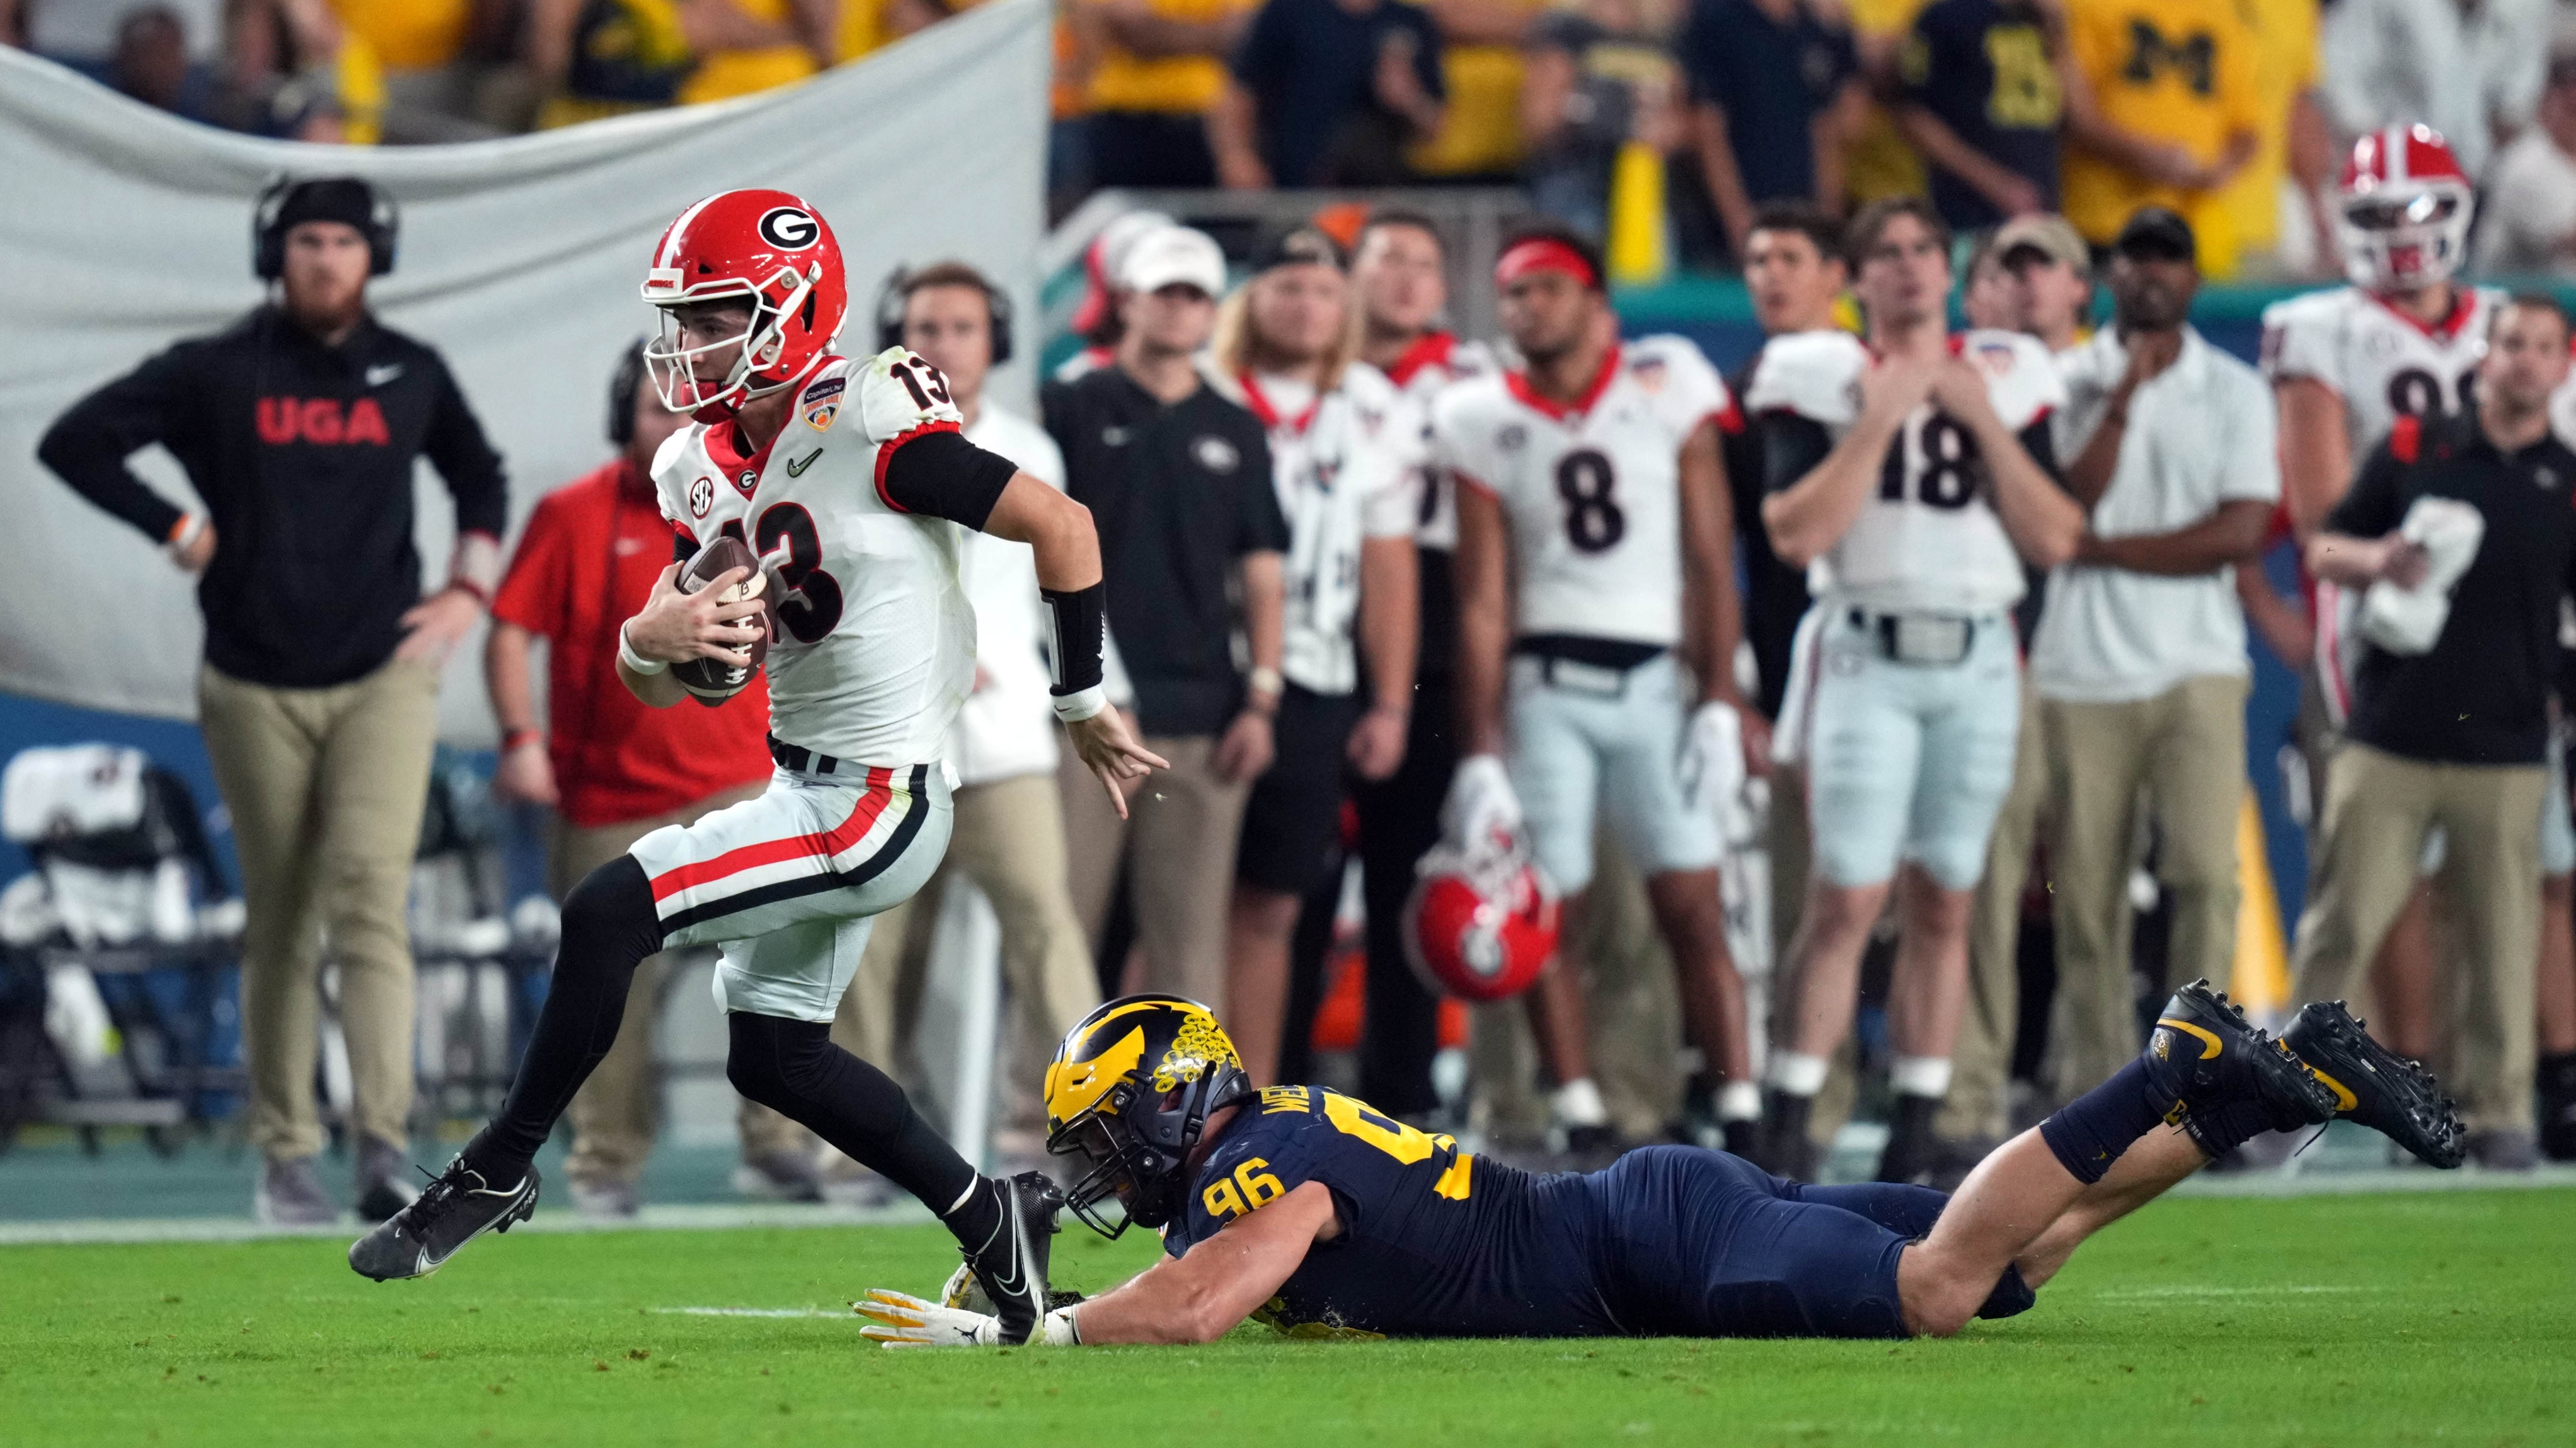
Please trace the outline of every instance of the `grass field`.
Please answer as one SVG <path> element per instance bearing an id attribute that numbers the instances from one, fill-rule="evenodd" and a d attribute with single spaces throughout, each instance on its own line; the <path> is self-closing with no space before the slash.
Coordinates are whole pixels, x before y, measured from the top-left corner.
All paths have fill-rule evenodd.
<path id="1" fill-rule="evenodd" d="M 2435 1441 L 2503 1445 L 2576 1444 L 2576 1192 L 2529 1190 L 2275 1199 L 2189 1199 L 2160 1203 L 2089 1244 L 2032 1313 L 1939 1343 L 1568 1341 L 1409 1344 L 1288 1342 L 1251 1327 L 1210 1348 L 885 1353 L 859 1339 L 844 1302 L 867 1284 L 929 1289 L 955 1260 L 935 1227 L 515 1235 L 479 1242 L 434 1279 L 376 1286 L 352 1276 L 335 1241 L 0 1248 L 0 1444 L 516 1444 L 740 1448 L 759 1444 L 1050 1445 L 1681 1442 L 1807 1445 L 1844 1443 L 2344 1445 Z M 1143 1265 L 1150 1240 L 1103 1244 L 1075 1227 L 1058 1238 L 1058 1283 L 1096 1289 Z M 689 1309 L 763 1309 L 775 1315 L 718 1315 Z"/>

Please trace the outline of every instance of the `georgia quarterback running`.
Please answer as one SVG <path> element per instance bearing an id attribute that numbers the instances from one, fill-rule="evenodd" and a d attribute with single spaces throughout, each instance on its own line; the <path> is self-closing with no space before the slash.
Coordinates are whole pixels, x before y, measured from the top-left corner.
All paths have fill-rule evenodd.
<path id="1" fill-rule="evenodd" d="M 645 354 L 664 404 L 693 418 L 656 456 L 653 478 L 682 560 L 725 537 L 755 552 L 779 633 L 770 656 L 774 779 L 762 797 L 647 836 L 568 894 L 551 989 L 504 1108 L 414 1204 L 351 1247 L 352 1268 L 378 1280 L 426 1275 L 478 1234 L 528 1217 L 538 1195 L 533 1157 L 571 1097 L 614 1040 L 636 964 L 669 945 L 720 944 L 716 992 L 728 1017 L 730 1082 L 917 1195 L 956 1235 L 1010 1338 L 1025 1338 L 1044 1307 L 1044 1255 L 1032 1227 L 1046 1188 L 983 1178 L 920 1118 L 890 1078 L 829 1042 L 828 1029 L 877 915 L 910 896 L 934 871 L 949 837 L 951 779 L 939 751 L 973 679 L 976 625 L 956 572 L 964 528 L 1031 544 L 1051 627 L 1055 706 L 1082 760 L 1112 790 L 1164 763 L 1132 741 L 1100 689 L 1104 594 L 1098 540 L 1084 507 L 969 442 L 940 372 L 900 346 L 857 361 L 831 351 L 848 306 L 840 250 L 818 210 L 788 192 L 738 189 L 697 202 L 674 221 L 658 245 L 641 290 L 664 324 Z M 701 658 L 747 667 L 764 598 L 729 598 L 752 572 L 732 568 L 683 593 L 676 561 L 620 633 L 619 677 L 645 703 L 664 708 L 687 696 L 670 667 Z"/>

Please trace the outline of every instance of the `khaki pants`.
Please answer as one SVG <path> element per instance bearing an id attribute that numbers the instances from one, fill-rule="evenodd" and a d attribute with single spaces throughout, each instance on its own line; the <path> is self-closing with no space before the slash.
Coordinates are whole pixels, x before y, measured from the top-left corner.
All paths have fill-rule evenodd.
<path id="1" fill-rule="evenodd" d="M 2027 669 L 2022 675 L 2021 729 L 2018 736 L 2012 784 L 1997 817 L 1984 870 L 1973 903 L 1968 946 L 1969 994 L 1952 1052 L 1953 1080 L 1935 1120 L 1935 1134 L 1953 1141 L 1999 1141 L 2009 1132 L 2008 1095 L 2019 1020 L 2018 955 L 2022 905 L 2048 792 L 2048 766 Z"/>
<path id="2" fill-rule="evenodd" d="M 566 1176 L 585 1187 L 636 1183 L 653 1146 L 660 1118 L 660 1082 L 654 1061 L 654 1031 L 661 991 L 672 957 L 666 951 L 647 958 L 636 969 L 614 1045 L 578 1091 L 567 1113 L 574 1134 Z M 762 794 L 767 785 L 764 780 L 725 790 L 666 814 L 591 828 L 558 823 L 549 862 L 551 891 L 560 900 L 591 871 L 622 856 L 644 835 L 669 825 L 693 823 L 702 816 Z M 738 1122 L 746 1161 L 774 1151 L 810 1149 L 811 1139 L 797 1123 L 775 1111 L 747 1100 L 739 1103 Z"/>
<path id="3" fill-rule="evenodd" d="M 2239 901 L 2236 832 L 2245 783 L 2244 704 L 2248 681 L 2230 674 L 2191 678 L 2147 700 L 2102 704 L 2041 701 L 2050 772 L 2053 903 L 2059 970 L 2052 1024 L 2053 1094 L 2066 1101 L 2106 1079 L 2137 1056 L 2142 1040 L 2131 985 L 2132 910 L 2128 886 L 2143 809 L 2151 807 L 2158 831 L 2157 875 L 2173 901 L 2169 979 L 2157 991 L 2200 977 L 2224 987 L 2232 973 Z"/>
<path id="4" fill-rule="evenodd" d="M 2539 925 L 2539 823 L 2548 774 L 2544 765 L 2482 766 L 2419 763 L 2347 739 L 2332 755 L 2311 894 L 2299 925 L 2294 963 L 2294 997 L 2301 1001 L 2362 997 L 2373 957 L 2416 883 L 2425 835 L 2438 824 L 2449 837 L 2441 889 L 2455 903 L 2465 973 L 2455 1087 L 2470 1130 L 2531 1129 L 2535 1058 L 2534 967 Z"/>
<path id="5" fill-rule="evenodd" d="M 1146 968 L 1140 988 L 1177 993 L 1225 1011 L 1227 924 L 1239 830 L 1249 785 L 1222 780 L 1213 766 L 1215 737 L 1146 737 L 1144 747 L 1170 761 L 1172 767 L 1141 782 L 1127 798 L 1131 819 L 1121 822 L 1100 781 L 1067 748 L 1058 772 L 1069 852 L 1068 885 L 1086 940 L 1097 948 L 1125 864 Z"/>
<path id="6" fill-rule="evenodd" d="M 325 689 L 287 689 L 251 684 L 204 666 L 199 677 L 199 715 L 217 783 L 233 822 L 247 913 L 242 952 L 242 1021 L 251 1088 L 249 1141 L 272 1161 L 317 1155 L 325 1143 L 313 1091 L 318 1042 L 318 970 L 326 943 L 338 973 L 338 1003 L 354 1080 L 351 1124 L 362 1136 L 404 1145 L 414 1093 L 415 991 L 406 909 L 436 731 L 436 668 L 391 660 L 363 679 Z"/>
<path id="7" fill-rule="evenodd" d="M 896 1042 L 907 993 L 901 989 L 909 939 L 934 918 L 942 881 L 959 876 L 974 883 L 992 904 L 1001 931 L 1003 976 L 1020 1015 L 1022 1050 L 1004 1046 L 1015 1084 L 1034 1090 L 1039 1079 L 1026 1048 L 1049 1051 L 1100 999 L 1092 956 L 1068 889 L 1065 832 L 1057 780 L 1034 773 L 955 790 L 953 830 L 941 872 L 921 894 L 879 916 L 833 1026 L 833 1039 L 854 1054 L 896 1075 Z"/>

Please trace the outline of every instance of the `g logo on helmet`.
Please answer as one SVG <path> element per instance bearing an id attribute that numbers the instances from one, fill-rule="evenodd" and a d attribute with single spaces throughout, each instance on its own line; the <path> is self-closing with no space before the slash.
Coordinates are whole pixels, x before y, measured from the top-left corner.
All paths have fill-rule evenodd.
<path id="1" fill-rule="evenodd" d="M 794 252 L 813 245 L 820 235 L 820 225 L 811 214 L 799 208 L 782 206 L 770 209 L 759 218 L 755 229 L 763 240 L 783 251 Z"/>

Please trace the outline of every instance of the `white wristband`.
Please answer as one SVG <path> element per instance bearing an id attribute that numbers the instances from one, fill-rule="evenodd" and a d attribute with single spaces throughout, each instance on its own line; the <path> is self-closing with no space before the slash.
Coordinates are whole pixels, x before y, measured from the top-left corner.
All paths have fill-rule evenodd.
<path id="1" fill-rule="evenodd" d="M 1284 692 L 1285 679 L 1280 670 L 1266 666 L 1254 666 L 1247 673 L 1247 687 L 1251 694 L 1277 700 Z"/>
<path id="2" fill-rule="evenodd" d="M 632 673 L 648 677 L 666 672 L 669 666 L 666 662 L 646 659 L 634 650 L 623 625 L 618 630 L 618 658 Z"/>
<path id="3" fill-rule="evenodd" d="M 1050 1311 L 1043 1320 L 1043 1342 L 1051 1346 L 1071 1346 L 1082 1345 L 1075 1321 L 1075 1307 L 1068 1306 Z"/>
<path id="4" fill-rule="evenodd" d="M 1052 697 L 1052 706 L 1058 718 L 1067 724 L 1088 719 L 1101 713 L 1109 706 L 1105 688 L 1099 683 L 1070 694 Z"/>

